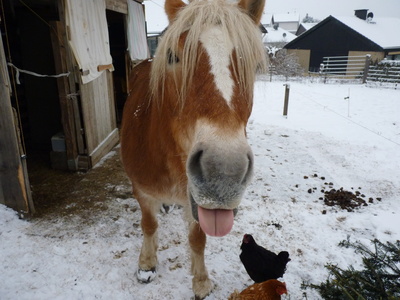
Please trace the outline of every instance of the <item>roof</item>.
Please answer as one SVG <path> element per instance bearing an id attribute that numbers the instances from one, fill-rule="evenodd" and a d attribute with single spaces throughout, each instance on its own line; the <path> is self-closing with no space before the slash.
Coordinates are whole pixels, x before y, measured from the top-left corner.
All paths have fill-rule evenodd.
<path id="1" fill-rule="evenodd" d="M 264 38 L 263 39 L 263 43 L 272 43 L 285 42 L 287 43 L 291 41 L 296 38 L 296 35 L 295 35 L 284 29 L 280 27 L 279 26 L 276 30 L 272 27 L 267 27 L 268 32 Z"/>
<path id="2" fill-rule="evenodd" d="M 373 18 L 371 22 L 366 21 L 354 16 L 350 17 L 334 17 L 339 21 L 351 28 L 357 32 L 375 43 L 385 49 L 396 48 L 400 47 L 400 35 L 398 31 L 400 27 L 400 18 L 391 18 L 387 17 L 377 18 Z"/>
<path id="3" fill-rule="evenodd" d="M 319 23 L 301 23 L 300 26 L 303 26 L 304 29 L 307 30 L 311 29 L 313 27 L 317 24 Z"/>
<path id="4" fill-rule="evenodd" d="M 261 17 L 261 19 L 260 23 L 264 25 L 265 26 L 269 26 L 271 24 L 272 20 L 272 14 L 268 13 L 266 13 L 264 12 Z"/>
<path id="5" fill-rule="evenodd" d="M 297 13 L 281 13 L 279 14 L 274 14 L 273 17 L 274 23 L 285 22 L 299 22 L 300 18 L 300 15 Z"/>
<path id="6" fill-rule="evenodd" d="M 317 24 L 319 23 L 301 23 L 298 27 L 296 32 L 295 35 L 298 36 L 302 34 L 313 27 Z"/>
<path id="7" fill-rule="evenodd" d="M 383 49 L 398 49 L 400 46 L 400 34 L 398 34 L 398 28 L 400 28 L 400 18 L 394 18 L 385 17 L 379 18 L 373 18 L 371 22 L 361 19 L 355 16 L 345 17 L 339 17 L 329 16 L 302 34 L 285 46 L 293 46 L 291 45 L 307 37 L 330 21 L 334 20 L 357 33 L 373 43 Z"/>

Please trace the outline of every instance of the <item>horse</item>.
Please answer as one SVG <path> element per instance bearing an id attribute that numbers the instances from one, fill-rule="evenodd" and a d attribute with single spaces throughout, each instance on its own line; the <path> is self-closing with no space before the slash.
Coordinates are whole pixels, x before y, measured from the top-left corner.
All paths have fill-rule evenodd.
<path id="1" fill-rule="evenodd" d="M 252 108 L 253 91 L 256 73 L 266 67 L 266 55 L 261 39 L 261 33 L 258 27 L 266 0 L 241 0 L 234 2 L 219 0 L 192 0 L 187 4 L 180 0 L 165 0 L 165 10 L 170 24 L 163 35 L 153 58 L 143 61 L 132 70 L 129 81 L 130 91 L 124 107 L 120 135 L 121 157 L 124 168 L 132 184 L 133 195 L 140 205 L 143 240 L 136 274 L 140 282 L 149 282 L 155 278 L 157 270 L 158 227 L 157 214 L 162 206 L 175 204 L 183 206 L 188 225 L 188 239 L 191 257 L 192 288 L 196 299 L 202 299 L 211 293 L 213 286 L 204 263 L 204 251 L 206 244 L 206 235 L 220 237 L 229 233 L 243 195 L 252 178 L 254 161 L 252 151 L 247 141 L 246 128 Z"/>

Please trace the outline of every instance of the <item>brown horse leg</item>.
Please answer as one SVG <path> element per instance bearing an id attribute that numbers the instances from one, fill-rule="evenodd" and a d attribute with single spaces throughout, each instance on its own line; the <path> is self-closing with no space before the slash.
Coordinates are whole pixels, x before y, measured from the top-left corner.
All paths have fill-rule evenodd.
<path id="1" fill-rule="evenodd" d="M 159 208 L 159 205 L 157 205 L 152 201 L 147 199 L 139 201 L 142 213 L 141 226 L 143 234 L 143 241 L 141 250 L 139 258 L 139 268 L 137 272 L 137 276 L 139 281 L 144 283 L 148 283 L 154 279 L 156 275 L 157 255 L 158 241 L 157 232 L 158 224 L 156 214 Z"/>
<path id="2" fill-rule="evenodd" d="M 192 287 L 195 294 L 196 299 L 202 299 L 209 295 L 213 287 L 212 283 L 208 276 L 204 261 L 204 251 L 206 243 L 206 236 L 200 226 L 197 222 L 193 221 L 189 227 L 189 242 L 191 250 L 191 271 L 193 276 L 192 283 Z"/>

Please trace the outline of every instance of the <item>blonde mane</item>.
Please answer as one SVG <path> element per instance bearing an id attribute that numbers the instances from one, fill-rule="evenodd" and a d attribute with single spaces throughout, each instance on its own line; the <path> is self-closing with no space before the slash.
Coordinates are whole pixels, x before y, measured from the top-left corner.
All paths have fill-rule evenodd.
<path id="1" fill-rule="evenodd" d="M 152 65 L 150 80 L 150 88 L 154 99 L 162 99 L 164 92 L 164 87 L 167 71 L 171 70 L 175 81 L 176 91 L 181 102 L 184 99 L 188 88 L 192 83 L 199 52 L 199 41 L 201 33 L 210 26 L 218 26 L 231 41 L 234 46 L 236 55 L 230 55 L 231 65 L 234 69 L 234 73 L 239 82 L 240 87 L 247 93 L 252 94 L 256 70 L 262 71 L 266 70 L 266 54 L 262 43 L 260 30 L 250 17 L 234 3 L 223 0 L 194 0 L 182 9 L 162 37 L 157 49 Z M 169 65 L 170 56 L 177 55 L 181 66 L 179 68 Z M 187 33 L 183 49 L 179 56 L 178 47 L 182 33 Z M 178 78 L 183 79 L 179 83 Z"/>

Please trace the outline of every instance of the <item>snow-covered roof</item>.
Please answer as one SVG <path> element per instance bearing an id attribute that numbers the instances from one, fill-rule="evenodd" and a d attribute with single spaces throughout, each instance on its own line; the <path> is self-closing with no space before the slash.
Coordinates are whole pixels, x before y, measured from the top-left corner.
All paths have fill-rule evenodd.
<path id="1" fill-rule="evenodd" d="M 268 13 L 263 12 L 265 13 L 262 14 L 261 21 L 259 22 L 265 26 L 269 26 L 271 24 L 272 20 L 272 14 Z"/>
<path id="2" fill-rule="evenodd" d="M 273 14 L 273 18 L 275 23 L 284 22 L 299 22 L 300 18 L 300 15 L 297 13 L 280 13 L 278 14 Z"/>
<path id="3" fill-rule="evenodd" d="M 272 27 L 267 27 L 268 32 L 263 39 L 263 43 L 274 43 L 283 42 L 287 43 L 291 41 L 296 38 L 296 35 L 295 35 L 284 29 L 280 27 L 279 26 L 276 30 Z"/>
<path id="4" fill-rule="evenodd" d="M 302 23 L 299 25 L 303 26 L 304 29 L 307 30 L 311 29 L 313 27 L 317 24 L 319 23 Z"/>
<path id="5" fill-rule="evenodd" d="M 367 38 L 375 43 L 385 49 L 390 48 L 396 48 L 400 47 L 400 35 L 398 31 L 400 27 L 400 18 L 391 18 L 387 17 L 377 18 L 373 18 L 371 22 L 366 21 L 359 18 L 355 16 L 346 17 L 336 16 L 332 16 L 341 22 Z"/>

